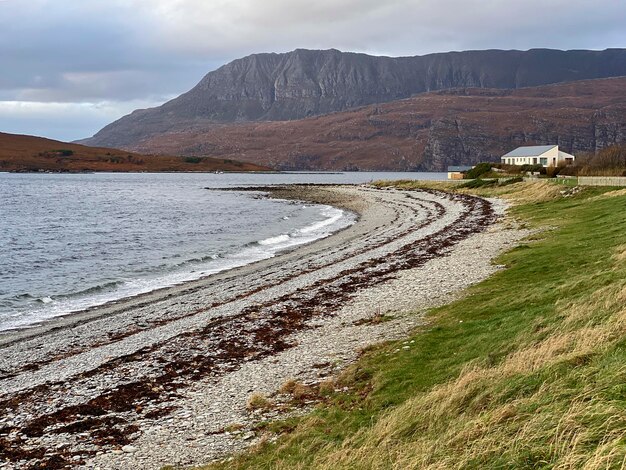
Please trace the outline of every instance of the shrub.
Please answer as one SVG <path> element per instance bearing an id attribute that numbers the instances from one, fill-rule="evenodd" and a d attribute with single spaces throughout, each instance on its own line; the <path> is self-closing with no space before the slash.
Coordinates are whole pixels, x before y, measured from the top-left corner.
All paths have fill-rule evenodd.
<path id="1" fill-rule="evenodd" d="M 531 172 L 541 172 L 544 168 L 542 165 L 538 164 L 532 165 L 534 164 L 524 164 L 519 167 L 519 168 L 522 173 Z"/>
<path id="2" fill-rule="evenodd" d="M 203 158 L 199 157 L 185 157 L 184 160 L 185 163 L 191 163 L 196 164 L 201 162 Z"/>
<path id="3" fill-rule="evenodd" d="M 492 163 L 480 163 L 476 165 L 476 166 L 465 173 L 465 179 L 471 179 L 478 178 L 484 174 L 489 172 L 492 167 Z"/>
<path id="4" fill-rule="evenodd" d="M 595 153 L 590 153 L 578 155 L 575 162 L 576 174 L 586 176 L 602 175 L 605 176 L 626 176 L 626 145 L 614 145 L 601 150 Z M 568 167 L 568 172 L 571 171 Z"/>
<path id="5" fill-rule="evenodd" d="M 67 149 L 61 149 L 54 151 L 62 156 L 72 156 L 74 153 L 74 151 Z"/>
<path id="6" fill-rule="evenodd" d="M 497 185 L 498 181 L 495 179 L 486 180 L 478 178 L 478 179 L 471 180 L 460 185 L 458 186 L 461 188 L 477 188 Z"/>
<path id="7" fill-rule="evenodd" d="M 546 168 L 546 174 L 548 178 L 555 178 L 560 172 L 563 168 L 562 166 L 550 166 Z"/>

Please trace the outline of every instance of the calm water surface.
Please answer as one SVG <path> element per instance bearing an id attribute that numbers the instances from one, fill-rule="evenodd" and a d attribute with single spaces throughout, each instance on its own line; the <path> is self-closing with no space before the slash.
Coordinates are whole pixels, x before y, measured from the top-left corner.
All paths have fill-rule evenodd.
<path id="1" fill-rule="evenodd" d="M 445 173 L 354 173 L 277 174 L 17 174 L 0 173 L 0 331 L 31 325 L 46 319 L 110 301 L 182 282 L 273 256 L 277 253 L 324 237 L 355 222 L 354 214 L 328 206 L 259 198 L 252 193 L 225 191 L 209 191 L 203 188 L 225 188 L 234 186 L 297 183 L 362 183 L 380 179 L 445 179 Z"/>

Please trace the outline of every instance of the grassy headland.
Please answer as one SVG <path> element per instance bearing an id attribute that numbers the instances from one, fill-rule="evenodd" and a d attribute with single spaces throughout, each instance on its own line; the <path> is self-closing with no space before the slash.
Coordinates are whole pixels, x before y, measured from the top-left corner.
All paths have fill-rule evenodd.
<path id="1" fill-rule="evenodd" d="M 0 133 L 0 171 L 37 172 L 194 172 L 228 171 L 232 172 L 253 171 L 272 171 L 268 167 L 227 159 L 187 156 L 146 155 L 109 148 L 97 148 L 32 136 Z"/>
<path id="2" fill-rule="evenodd" d="M 312 414 L 266 426 L 280 437 L 274 442 L 265 442 L 247 454 L 203 468 L 260 468 L 283 469 L 306 468 L 442 468 L 621 468 L 626 460 L 626 236 L 626 191 L 612 188 L 567 189 L 544 182 L 460 190 L 482 195 L 506 197 L 514 204 L 509 215 L 519 223 L 540 229 L 531 237 L 496 261 L 508 267 L 470 290 L 464 299 L 428 312 L 428 327 L 416 330 L 407 349 L 395 342 L 371 348 L 337 380 L 336 386 L 349 389 L 325 396 Z M 405 181 L 396 184 L 408 189 L 416 183 Z"/>

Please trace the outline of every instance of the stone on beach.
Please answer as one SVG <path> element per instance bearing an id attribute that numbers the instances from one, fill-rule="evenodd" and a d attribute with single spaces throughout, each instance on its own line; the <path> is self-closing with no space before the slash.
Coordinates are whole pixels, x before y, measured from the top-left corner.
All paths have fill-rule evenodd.
<path id="1" fill-rule="evenodd" d="M 249 432 L 253 417 L 245 407 L 252 390 L 269 397 L 290 377 L 305 383 L 318 383 L 321 375 L 331 375 L 356 358 L 360 349 L 376 342 L 404 337 L 421 322 L 421 315 L 427 308 L 448 302 L 464 288 L 483 279 L 499 268 L 489 262 L 503 249 L 512 245 L 527 232 L 497 224 L 492 231 L 482 229 L 506 208 L 503 203 L 436 192 L 379 191 L 368 187 L 287 187 L 278 195 L 345 207 L 360 213 L 359 223 L 328 238 L 277 257 L 197 281 L 98 308 L 16 336 L 12 342 L 5 338 L 0 368 L 8 372 L 0 379 L 0 416 L 10 416 L 11 426 L 26 435 L 32 448 L 46 448 L 72 465 L 72 455 L 86 456 L 87 465 L 105 468 L 157 468 L 177 460 L 181 464 L 203 463 L 248 446 L 258 438 Z M 24 461 L 13 468 L 26 468 L 37 460 L 33 451 Z M 391 313 L 389 321 L 370 321 L 377 313 Z M 225 433 L 234 423 L 241 427 L 238 433 Z M 137 327 L 136 317 L 142 318 L 141 328 Z"/>

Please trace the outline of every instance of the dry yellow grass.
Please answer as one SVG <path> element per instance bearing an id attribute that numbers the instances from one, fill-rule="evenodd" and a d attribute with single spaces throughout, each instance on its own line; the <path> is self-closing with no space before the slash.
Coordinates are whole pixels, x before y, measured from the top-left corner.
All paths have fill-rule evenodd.
<path id="1" fill-rule="evenodd" d="M 600 198 L 613 197 L 617 197 L 626 195 L 626 188 L 622 189 L 616 190 L 606 192 L 596 197 Z"/>
<path id="2" fill-rule="evenodd" d="M 320 381 L 318 388 L 318 393 L 323 396 L 332 393 L 335 389 L 335 385 L 333 381 L 331 380 L 325 380 L 321 382 Z"/>
<path id="3" fill-rule="evenodd" d="M 376 182 L 373 184 L 380 187 L 391 186 L 400 189 L 431 189 L 469 194 L 477 194 L 488 197 L 500 197 L 509 201 L 514 204 L 518 205 L 530 203 L 538 203 L 553 200 L 561 196 L 561 191 L 568 188 L 559 185 L 547 180 L 528 181 L 502 186 L 487 187 L 478 189 L 464 188 L 459 187 L 458 183 L 447 181 L 421 181 L 406 180 L 402 181 L 382 181 Z"/>
<path id="4" fill-rule="evenodd" d="M 494 197 L 499 197 L 509 201 L 516 205 L 532 203 L 538 203 L 553 200 L 561 196 L 561 192 L 565 188 L 552 182 L 544 180 L 538 180 L 529 182 L 522 182 L 504 186 L 489 187 L 477 190 L 465 189 L 460 189 L 457 191 L 472 194 L 479 194 L 483 196 Z"/>
<path id="5" fill-rule="evenodd" d="M 297 383 L 292 392 L 293 399 L 300 400 L 311 397 L 316 395 L 314 389 L 306 384 Z"/>
<path id="6" fill-rule="evenodd" d="M 625 244 L 618 247 L 614 256 L 614 259 L 619 262 L 623 262 L 626 261 L 626 244 Z"/>
<path id="7" fill-rule="evenodd" d="M 475 468 L 477 461 L 488 461 L 511 446 L 524 447 L 526 442 L 544 439 L 546 454 L 554 464 L 550 468 L 569 469 L 590 469 L 623 468 L 626 461 L 626 410 L 598 401 L 595 387 L 589 386 L 564 410 L 550 410 L 550 400 L 559 393 L 559 384 L 546 382 L 529 396 L 499 404 L 498 394 L 506 392 L 507 383 L 566 361 L 583 362 L 590 356 L 606 352 L 626 336 L 626 279 L 621 283 L 598 289 L 590 298 L 564 303 L 558 309 L 565 320 L 550 332 L 547 338 L 538 342 L 532 342 L 509 355 L 498 365 L 489 368 L 469 364 L 455 380 L 436 387 L 427 393 L 418 395 L 387 414 L 373 426 L 358 433 L 345 444 L 343 449 L 331 453 L 318 468 L 378 468 L 453 469 Z M 598 431 L 581 424 L 597 415 L 607 416 L 608 421 L 600 443 L 591 456 L 587 445 Z M 547 408 L 531 415 L 520 411 L 543 406 Z M 596 322 L 600 310 L 605 321 Z"/>
<path id="8" fill-rule="evenodd" d="M 283 383 L 279 389 L 279 393 L 284 394 L 291 394 L 296 386 L 298 382 L 294 379 L 289 379 Z"/>
<path id="9" fill-rule="evenodd" d="M 247 402 L 247 407 L 249 410 L 268 409 L 272 407 L 271 401 L 261 393 L 253 393 L 249 398 Z"/>
<path id="10" fill-rule="evenodd" d="M 358 412 L 346 411 L 343 403 L 301 423 L 294 437 L 243 461 L 237 468 L 249 468 L 262 461 L 261 468 L 372 469 L 499 469 L 536 468 L 596 470 L 626 468 L 626 246 L 619 237 L 626 232 L 626 219 L 620 211 L 624 200 L 602 197 L 602 189 L 587 189 L 571 198 L 562 198 L 563 186 L 541 181 L 478 190 L 483 195 L 507 197 L 514 206 L 524 205 L 525 211 L 513 209 L 514 216 L 553 230 L 541 232 L 544 239 L 524 244 L 505 258 L 510 268 L 484 284 L 474 294 L 435 313 L 428 330 L 415 335 L 416 347 L 402 357 L 381 354 L 350 369 L 340 383 L 350 385 L 367 379 L 367 398 L 357 402 Z M 351 426 L 350 432 L 333 434 L 334 427 Z M 437 376 L 437 367 L 450 368 L 451 372 Z"/>

